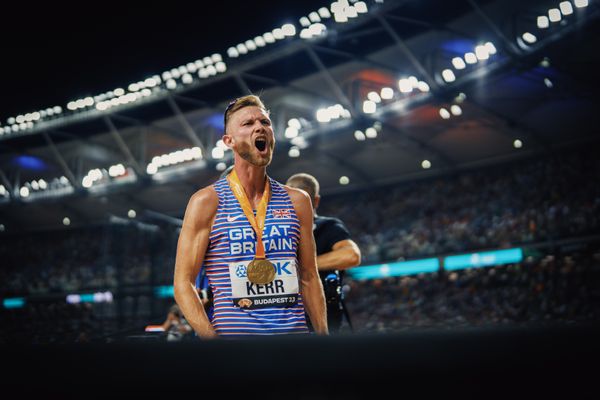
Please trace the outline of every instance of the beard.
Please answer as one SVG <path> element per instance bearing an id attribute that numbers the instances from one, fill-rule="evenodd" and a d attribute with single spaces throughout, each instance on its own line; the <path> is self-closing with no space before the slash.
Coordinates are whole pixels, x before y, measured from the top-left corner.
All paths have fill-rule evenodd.
<path id="1" fill-rule="evenodd" d="M 274 148 L 274 142 L 269 145 L 271 151 L 265 155 L 261 155 L 254 146 L 244 142 L 243 142 L 238 145 L 236 150 L 241 157 L 252 165 L 260 167 L 264 167 L 268 166 L 271 162 Z"/>

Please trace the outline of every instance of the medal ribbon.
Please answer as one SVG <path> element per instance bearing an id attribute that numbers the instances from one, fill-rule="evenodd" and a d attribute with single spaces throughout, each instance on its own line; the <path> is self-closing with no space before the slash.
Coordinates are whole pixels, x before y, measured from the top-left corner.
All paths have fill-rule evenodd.
<path id="1" fill-rule="evenodd" d="M 271 194 L 270 182 L 267 178 L 263 195 L 257 208 L 257 213 L 255 218 L 252 208 L 242 185 L 234 169 L 227 177 L 229 185 L 240 205 L 244 213 L 255 232 L 257 240 L 255 259 L 266 259 L 264 245 L 262 241 L 262 235 L 265 223 L 267 207 Z"/>

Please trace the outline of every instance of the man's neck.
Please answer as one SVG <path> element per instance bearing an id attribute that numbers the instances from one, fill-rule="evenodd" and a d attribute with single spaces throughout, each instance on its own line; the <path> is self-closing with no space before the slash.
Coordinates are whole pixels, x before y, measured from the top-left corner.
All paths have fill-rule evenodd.
<path id="1" fill-rule="evenodd" d="M 258 167 L 246 162 L 242 163 L 236 163 L 234 168 L 242 186 L 253 208 L 256 208 L 261 199 L 265 189 L 266 179 L 266 167 Z"/>

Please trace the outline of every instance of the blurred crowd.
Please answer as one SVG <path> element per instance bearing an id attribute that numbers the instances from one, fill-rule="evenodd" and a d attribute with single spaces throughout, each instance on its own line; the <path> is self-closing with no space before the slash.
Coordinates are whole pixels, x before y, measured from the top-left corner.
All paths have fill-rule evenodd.
<path id="1" fill-rule="evenodd" d="M 357 193 L 327 197 L 318 211 L 324 215 L 335 215 L 343 220 L 361 249 L 363 265 L 368 264 L 488 248 L 503 248 L 550 240 L 596 234 L 600 233 L 600 160 L 592 151 L 580 151 L 460 173 L 428 180 L 408 183 Z"/>
<path id="2" fill-rule="evenodd" d="M 350 280 L 345 288 L 347 294 L 346 303 L 356 332 L 393 332 L 416 328 L 450 328 L 461 327 L 556 323 L 575 323 L 598 320 L 600 316 L 600 246 L 597 242 L 590 250 L 575 251 L 559 256 L 544 253 L 527 257 L 522 263 L 500 266 L 406 276 L 362 281 Z"/>

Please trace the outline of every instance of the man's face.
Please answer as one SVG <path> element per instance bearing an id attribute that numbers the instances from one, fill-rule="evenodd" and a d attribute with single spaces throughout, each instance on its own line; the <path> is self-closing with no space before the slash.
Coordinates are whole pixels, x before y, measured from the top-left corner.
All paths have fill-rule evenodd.
<path id="1" fill-rule="evenodd" d="M 261 167 L 269 165 L 272 159 L 275 142 L 271 121 L 267 113 L 259 107 L 253 106 L 248 106 L 237 111 L 230 116 L 227 126 L 227 131 L 223 138 L 224 143 L 231 148 L 242 158 L 253 165 Z"/>

